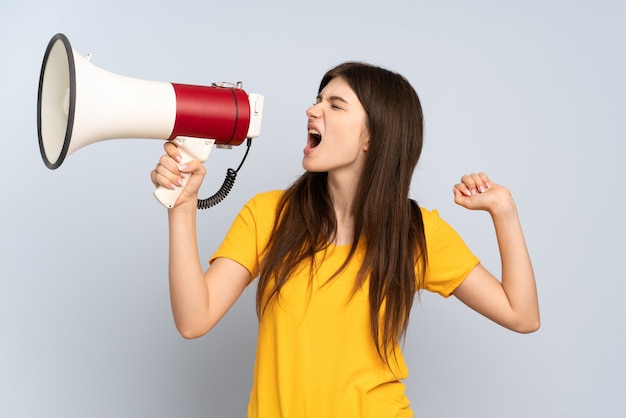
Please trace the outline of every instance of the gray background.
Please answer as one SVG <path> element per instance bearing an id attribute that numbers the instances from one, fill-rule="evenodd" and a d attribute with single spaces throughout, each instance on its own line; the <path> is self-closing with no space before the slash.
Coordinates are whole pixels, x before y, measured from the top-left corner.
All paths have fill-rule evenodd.
<path id="1" fill-rule="evenodd" d="M 411 192 L 426 208 L 438 208 L 494 273 L 499 271 L 496 242 L 487 214 L 469 212 L 453 204 L 451 186 L 466 172 L 483 170 L 514 191 L 537 275 L 543 322 L 539 332 L 520 336 L 489 322 L 455 300 L 425 293 L 414 310 L 405 349 L 410 369 L 407 390 L 417 417 L 626 417 L 624 296 L 624 182 L 621 178 L 625 150 L 625 4 L 621 1 L 316 1 L 54 1 L 2 0 L 0 7 L 0 104 L 3 184 L 0 211 L 0 417 L 244 417 L 251 381 L 256 333 L 253 286 L 247 291 L 216 329 L 201 339 L 185 342 L 174 329 L 168 301 L 166 211 L 154 200 L 148 174 L 162 152 L 162 141 L 122 140 L 101 142 L 76 152 L 56 171 L 47 170 L 39 156 L 36 128 L 36 101 L 39 72 L 46 45 L 55 32 L 64 32 L 80 54 L 93 53 L 92 64 L 134 78 L 205 85 L 215 81 L 243 81 L 246 90 L 266 95 L 262 135 L 258 138 L 229 198 L 219 206 L 199 214 L 200 255 L 207 260 L 243 203 L 256 192 L 286 187 L 299 173 L 306 132 L 305 108 L 313 102 L 321 74 L 343 60 L 365 60 L 403 73 L 420 93 L 426 117 L 426 145 Z M 222 181 L 226 168 L 238 165 L 244 148 L 214 151 L 206 165 L 209 173 L 202 192 L 211 195 Z"/>

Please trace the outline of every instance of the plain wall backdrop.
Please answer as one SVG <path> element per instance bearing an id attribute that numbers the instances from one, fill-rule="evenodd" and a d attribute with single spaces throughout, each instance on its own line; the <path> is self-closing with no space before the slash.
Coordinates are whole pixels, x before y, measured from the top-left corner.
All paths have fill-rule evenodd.
<path id="1" fill-rule="evenodd" d="M 488 214 L 469 212 L 453 204 L 451 187 L 465 172 L 482 171 L 513 190 L 537 276 L 543 327 L 532 335 L 518 335 L 493 324 L 455 300 L 424 293 L 413 312 L 404 352 L 410 367 L 407 389 L 416 417 L 547 418 L 626 417 L 625 303 L 624 186 L 626 67 L 626 4 L 621 1 L 365 1 L 162 1 L 2 0 L 0 7 L 0 118 L 2 127 L 0 225 L 0 416 L 10 418 L 43 417 L 244 417 L 246 412 L 256 345 L 255 287 L 250 287 L 214 331 L 198 340 L 186 341 L 176 333 L 170 313 L 167 279 L 167 211 L 153 199 L 149 173 L 162 153 L 162 141 L 132 139 L 101 142 L 79 150 L 53 172 L 44 167 L 37 144 L 36 107 L 39 73 L 46 45 L 53 35 L 62 31 L 80 54 L 92 53 L 91 63 L 109 71 L 140 79 L 205 85 L 218 81 L 243 81 L 245 90 L 266 96 L 262 129 L 229 197 L 221 205 L 198 214 L 201 259 L 208 260 L 242 205 L 257 192 L 286 187 L 302 172 L 300 164 L 306 135 L 305 109 L 313 102 L 322 73 L 342 61 L 361 59 L 405 74 L 420 95 L 425 113 L 425 148 L 413 182 L 412 196 L 452 224 L 489 269 L 499 274 L 497 246 Z M 206 165 L 209 173 L 202 192 L 209 196 L 220 186 L 226 169 L 238 165 L 245 147 L 214 151 Z"/>

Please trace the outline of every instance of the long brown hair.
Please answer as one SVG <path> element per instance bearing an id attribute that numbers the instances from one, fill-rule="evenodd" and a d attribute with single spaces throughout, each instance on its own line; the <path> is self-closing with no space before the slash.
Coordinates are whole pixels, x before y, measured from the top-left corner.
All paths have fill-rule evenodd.
<path id="1" fill-rule="evenodd" d="M 380 357 L 388 364 L 397 342 L 405 336 L 410 312 L 416 292 L 422 286 L 427 257 L 423 223 L 419 206 L 409 196 L 411 179 L 421 153 L 423 137 L 423 117 L 419 99 L 414 89 L 403 76 L 385 69 L 364 63 L 348 62 L 329 70 L 321 80 L 318 93 L 335 77 L 343 78 L 354 91 L 365 110 L 370 137 L 370 144 L 353 205 L 354 237 L 348 257 L 335 275 L 345 268 L 355 253 L 360 240 L 364 238 L 366 245 L 364 260 L 354 284 L 353 294 L 369 279 L 369 297 L 371 332 Z M 313 272 L 316 253 L 327 248 L 329 242 L 335 235 L 337 226 L 333 206 L 327 185 L 327 173 L 306 172 L 283 193 L 279 203 L 273 233 L 265 250 L 257 291 L 257 312 L 260 317 L 271 300 L 279 297 L 281 287 L 303 262 L 309 262 Z M 416 263 L 419 267 L 417 277 L 415 271 Z"/>

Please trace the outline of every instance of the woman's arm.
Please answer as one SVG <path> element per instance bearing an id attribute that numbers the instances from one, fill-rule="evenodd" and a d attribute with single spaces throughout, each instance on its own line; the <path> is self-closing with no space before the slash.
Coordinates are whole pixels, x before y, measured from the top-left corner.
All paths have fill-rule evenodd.
<path id="1" fill-rule="evenodd" d="M 473 309 L 490 319 L 507 328 L 522 333 L 529 333 L 537 330 L 541 324 L 535 280 L 531 262 L 525 242 L 515 203 L 509 191 L 502 186 L 492 183 L 485 173 L 464 176 L 454 188 L 454 198 L 456 203 L 470 210 L 486 210 L 491 215 L 495 229 L 502 265 L 502 278 L 501 283 L 480 264 L 475 267 L 454 293 L 457 298 Z"/>
<path id="2" fill-rule="evenodd" d="M 177 162 L 179 155 L 174 144 L 166 143 L 165 148 L 167 155 L 163 156 L 151 174 L 151 179 L 156 186 L 175 188 L 184 176 L 191 176 L 184 190 L 179 197 L 174 207 L 168 210 L 169 234 L 169 280 L 171 305 L 176 327 L 184 338 L 194 338 L 204 335 L 220 320 L 241 294 L 251 279 L 250 273 L 243 266 L 229 259 L 216 259 L 204 273 L 199 259 L 196 230 L 197 193 L 206 172 L 202 164 L 195 160 L 179 166 Z"/>

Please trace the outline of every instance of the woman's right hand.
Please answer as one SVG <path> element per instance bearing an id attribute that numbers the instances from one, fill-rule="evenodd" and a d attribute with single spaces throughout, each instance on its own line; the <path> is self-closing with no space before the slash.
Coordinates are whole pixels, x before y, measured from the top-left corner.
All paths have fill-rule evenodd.
<path id="1" fill-rule="evenodd" d="M 161 186 L 170 189 L 180 188 L 185 178 L 190 176 L 189 180 L 175 203 L 174 207 L 182 207 L 187 205 L 187 201 L 196 210 L 198 191 L 206 173 L 203 164 L 196 160 L 192 160 L 180 165 L 181 155 L 176 145 L 168 140 L 164 145 L 166 154 L 161 157 L 154 170 L 151 171 L 150 177 L 153 184 L 157 187 Z"/>

